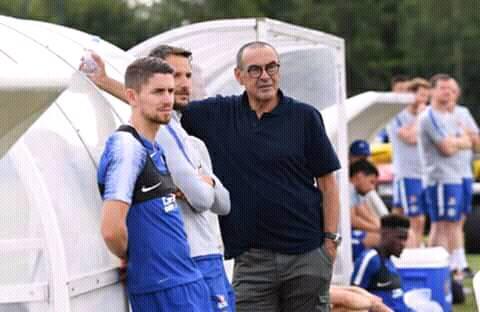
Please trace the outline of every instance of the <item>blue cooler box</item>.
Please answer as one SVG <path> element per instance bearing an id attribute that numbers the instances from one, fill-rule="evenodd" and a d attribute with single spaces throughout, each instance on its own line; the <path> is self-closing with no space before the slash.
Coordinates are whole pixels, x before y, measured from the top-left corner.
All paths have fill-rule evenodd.
<path id="1" fill-rule="evenodd" d="M 435 301 L 440 304 L 445 312 L 452 312 L 452 299 L 450 273 L 448 260 L 449 256 L 446 250 L 441 247 L 431 248 L 405 249 L 402 253 L 400 258 L 396 259 L 392 259 L 396 266 L 401 276 L 405 292 L 413 289 L 426 288 L 431 289 L 431 300 Z"/>

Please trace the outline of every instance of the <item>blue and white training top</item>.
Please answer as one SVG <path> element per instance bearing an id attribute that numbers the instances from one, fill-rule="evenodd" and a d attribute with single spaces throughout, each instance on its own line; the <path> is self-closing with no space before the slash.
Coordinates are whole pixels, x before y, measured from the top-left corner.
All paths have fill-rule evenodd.
<path id="1" fill-rule="evenodd" d="M 409 144 L 405 142 L 400 138 L 398 133 L 401 128 L 414 124 L 417 120 L 417 116 L 413 114 L 406 109 L 404 110 L 394 117 L 387 127 L 393 150 L 393 171 L 396 179 L 407 178 L 421 178 L 421 168 L 420 157 L 418 153 L 416 144 Z"/>
<path id="2" fill-rule="evenodd" d="M 351 280 L 351 284 L 368 290 L 369 292 L 382 298 L 384 304 L 388 306 L 396 312 L 410 311 L 405 304 L 403 297 L 404 293 L 400 276 L 393 263 L 390 259 L 383 258 L 379 255 L 378 251 L 374 249 L 370 249 L 363 252 L 357 259 L 354 265 L 354 269 Z"/>
<path id="3" fill-rule="evenodd" d="M 477 134 L 479 133 L 479 129 L 477 124 L 467 107 L 457 105 L 453 112 L 454 117 L 457 123 L 460 127 L 464 127 Z M 473 154 L 473 149 L 466 149 L 459 152 L 461 159 L 462 157 L 461 164 L 461 173 L 462 177 L 467 178 L 473 178 L 472 166 Z"/>
<path id="4" fill-rule="evenodd" d="M 117 200 L 131 204 L 127 215 L 128 247 L 127 288 L 130 293 L 137 294 L 152 292 L 199 280 L 201 275 L 192 261 L 181 215 L 173 194 L 163 196 L 140 202 L 132 202 L 134 194 L 140 188 L 140 192 L 149 192 L 162 185 L 160 184 L 135 186 L 140 176 L 144 174 L 144 168 L 147 162 L 147 156 L 151 159 L 161 175 L 170 176 L 164 160 L 163 150 L 160 146 L 141 137 L 142 144 L 130 132 L 116 131 L 108 140 L 99 165 L 98 174 L 98 183 L 104 186 L 103 200 Z"/>
<path id="5" fill-rule="evenodd" d="M 451 156 L 443 155 L 438 148 L 437 145 L 448 136 L 462 136 L 463 130 L 457 123 L 452 113 L 436 111 L 430 106 L 425 109 L 419 116 L 419 126 L 417 135 L 418 139 L 417 144 L 422 165 L 422 171 L 424 182 L 429 186 L 439 183 L 452 184 L 461 184 L 462 180 L 462 176 L 461 169 L 463 160 L 459 152 Z"/>

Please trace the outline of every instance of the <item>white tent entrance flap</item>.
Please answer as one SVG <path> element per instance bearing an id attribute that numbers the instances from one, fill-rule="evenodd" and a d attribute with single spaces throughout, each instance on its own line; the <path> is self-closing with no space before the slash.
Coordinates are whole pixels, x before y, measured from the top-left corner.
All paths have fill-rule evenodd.
<path id="1" fill-rule="evenodd" d="M 96 183 L 96 165 L 107 136 L 123 121 L 128 119 L 129 107 L 101 92 L 77 70 L 81 56 L 91 40 L 91 35 L 57 25 L 0 16 L 0 64 L 3 70 L 0 77 L 0 192 L 4 205 L 0 211 L 0 312 L 45 312 L 128 311 L 124 285 L 120 282 L 118 270 L 119 261 L 108 252 L 100 233 L 101 202 Z M 132 58 L 123 51 L 102 40 L 97 52 L 107 60 L 107 71 L 119 80 Z"/>

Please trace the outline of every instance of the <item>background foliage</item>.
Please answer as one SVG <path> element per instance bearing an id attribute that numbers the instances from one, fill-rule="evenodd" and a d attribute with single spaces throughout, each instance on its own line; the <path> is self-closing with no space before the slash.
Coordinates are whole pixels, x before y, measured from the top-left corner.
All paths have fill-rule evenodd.
<path id="1" fill-rule="evenodd" d="M 464 90 L 463 102 L 470 107 L 476 116 L 480 117 L 480 108 L 475 105 L 480 97 L 480 89 L 476 87 L 480 81 L 480 73 L 477 69 L 480 55 L 480 3 L 476 0 L 354 0 L 248 0 L 236 1 L 214 0 L 158 0 L 148 4 L 131 0 L 13 0 L 0 2 L 0 14 L 42 20 L 62 24 L 98 35 L 122 48 L 126 49 L 158 33 L 185 24 L 220 18 L 268 17 L 335 34 L 346 39 L 347 53 L 348 90 L 349 96 L 368 90 L 388 90 L 391 75 L 402 73 L 412 76 L 430 77 L 433 73 L 444 72 L 454 75 L 460 82 Z"/>

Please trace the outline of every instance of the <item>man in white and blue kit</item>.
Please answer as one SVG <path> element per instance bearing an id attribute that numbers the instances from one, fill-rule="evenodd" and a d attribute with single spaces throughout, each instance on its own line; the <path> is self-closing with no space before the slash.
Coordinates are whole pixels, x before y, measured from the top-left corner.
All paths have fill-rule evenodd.
<path id="1" fill-rule="evenodd" d="M 420 159 L 417 149 L 417 118 L 420 112 L 424 110 L 428 102 L 430 85 L 427 81 L 421 78 L 415 78 L 409 84 L 408 91 L 415 93 L 415 102 L 411 104 L 391 120 L 387 127 L 393 150 L 393 169 L 395 180 L 394 179 L 393 210 L 410 218 L 412 231 L 412 235 L 409 238 L 408 246 L 412 248 L 416 248 L 420 247 L 422 240 L 425 221 L 425 209 Z"/>
<path id="2" fill-rule="evenodd" d="M 213 173 L 209 153 L 202 141 L 188 136 L 179 122 L 181 112 L 189 103 L 192 90 L 192 79 L 191 52 L 177 47 L 161 45 L 151 51 L 150 56 L 157 57 L 163 60 L 175 69 L 175 94 L 174 111 L 168 125 L 159 129 L 156 140 L 165 151 L 166 161 L 175 184 L 179 191 L 178 203 L 182 213 L 192 258 L 202 273 L 211 293 L 211 303 L 214 311 L 235 311 L 235 297 L 233 289 L 226 276 L 219 239 L 212 227 L 212 212 L 217 215 L 227 215 L 230 210 L 230 195 L 221 182 Z M 89 76 L 98 86 L 125 101 L 123 84 L 110 78 L 106 74 L 104 64 L 98 56 L 94 55 L 98 68 L 97 72 Z"/>
<path id="3" fill-rule="evenodd" d="M 174 97 L 174 86 L 173 69 L 167 64 L 156 58 L 150 57 L 137 60 L 128 67 L 125 75 L 126 97 L 132 108 L 131 125 L 121 126 L 108 140 L 100 161 L 98 172 L 98 183 L 104 201 L 102 219 L 102 234 L 109 250 L 127 263 L 127 288 L 133 312 L 168 311 L 211 311 L 211 306 L 208 289 L 199 271 L 191 258 L 180 210 L 176 202 L 174 193 L 176 189 L 167 166 L 163 149 L 154 140 L 160 125 L 169 123 Z"/>
<path id="4" fill-rule="evenodd" d="M 453 114 L 448 111 L 448 107 L 453 95 L 450 83 L 451 77 L 444 74 L 439 74 L 432 77 L 431 82 L 432 87 L 431 104 L 419 117 L 418 144 L 422 166 L 422 171 L 427 187 L 426 195 L 429 214 L 432 224 L 429 239 L 429 246 L 442 246 L 451 254 L 453 250 L 460 248 L 460 241 L 457 230 L 463 210 L 464 201 L 461 169 L 464 161 L 461 155 L 461 151 L 471 149 L 472 143 L 465 131 L 456 122 Z"/>
<path id="5" fill-rule="evenodd" d="M 463 157 L 461 170 L 463 178 L 462 180 L 464 200 L 464 204 L 462 217 L 457 229 L 459 237 L 461 237 L 460 247 L 452 251 L 452 259 L 453 265 L 458 271 L 462 271 L 470 276 L 474 275 L 468 265 L 465 253 L 464 244 L 464 238 L 463 227 L 466 217 L 472 212 L 473 182 L 472 162 L 473 160 L 473 149 L 465 149 L 460 152 L 462 159 Z M 452 78 L 450 82 L 453 92 L 453 96 L 449 106 L 449 110 L 453 115 L 458 125 L 464 129 L 472 140 L 473 148 L 478 147 L 479 143 L 479 129 L 477 124 L 470 112 L 465 106 L 458 105 L 458 100 L 461 94 L 461 90 L 457 82 Z"/>

